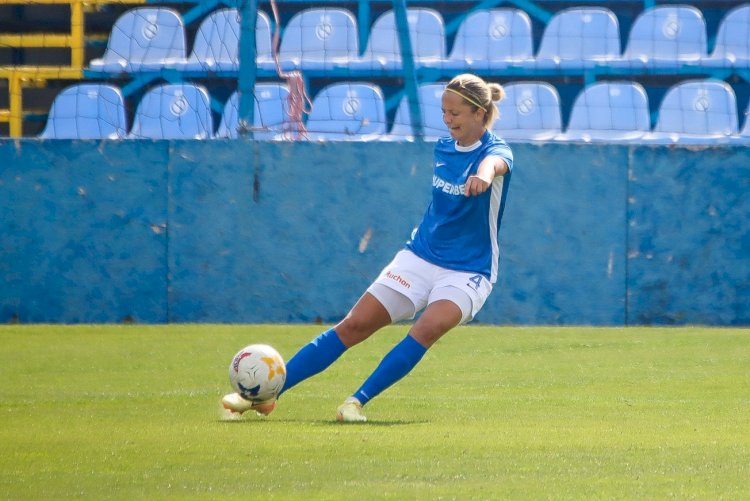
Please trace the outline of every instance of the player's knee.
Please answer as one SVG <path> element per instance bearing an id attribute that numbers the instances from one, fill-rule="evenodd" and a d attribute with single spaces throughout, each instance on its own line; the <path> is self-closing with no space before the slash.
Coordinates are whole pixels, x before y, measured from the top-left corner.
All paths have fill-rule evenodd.
<path id="1" fill-rule="evenodd" d="M 369 320 L 359 316 L 355 316 L 350 314 L 336 326 L 335 330 L 344 345 L 348 347 L 351 347 L 367 339 L 376 329 Z"/>
<path id="2" fill-rule="evenodd" d="M 416 341 L 426 348 L 430 347 L 454 326 L 443 319 L 428 319 L 424 321 L 417 322 L 411 329 L 410 334 Z"/>
<path id="3" fill-rule="evenodd" d="M 456 305 L 447 301 L 441 301 L 440 304 L 434 303 L 419 319 L 412 328 L 410 333 L 419 343 L 428 348 L 450 330 L 461 322 L 462 314 L 460 308 Z"/>
<path id="4" fill-rule="evenodd" d="M 418 326 L 414 325 L 410 331 L 410 335 L 425 348 L 429 348 L 443 336 L 450 328 L 447 328 L 436 325 L 423 324 Z"/>

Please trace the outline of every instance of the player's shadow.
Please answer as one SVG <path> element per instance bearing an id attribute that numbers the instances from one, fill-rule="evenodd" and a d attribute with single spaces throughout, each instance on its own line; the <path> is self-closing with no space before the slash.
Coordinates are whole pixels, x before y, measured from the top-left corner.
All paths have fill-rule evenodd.
<path id="1" fill-rule="evenodd" d="M 389 421 L 369 420 L 366 422 L 355 422 L 343 423 L 332 420 L 319 420 L 311 422 L 315 425 L 355 427 L 359 426 L 366 427 L 392 427 L 416 425 L 430 423 L 426 420 L 397 420 Z M 303 420 L 298 420 L 299 422 L 303 422 Z"/>
<path id="2" fill-rule="evenodd" d="M 364 427 L 393 427 L 417 425 L 430 423 L 426 420 L 400 420 L 388 421 L 368 420 L 367 422 L 351 423 L 341 423 L 334 420 L 314 420 L 298 419 L 260 418 L 256 419 L 249 417 L 250 418 L 232 419 L 218 419 L 217 422 L 224 424 L 270 426 L 294 423 L 331 427 L 355 427 L 359 426 Z"/>

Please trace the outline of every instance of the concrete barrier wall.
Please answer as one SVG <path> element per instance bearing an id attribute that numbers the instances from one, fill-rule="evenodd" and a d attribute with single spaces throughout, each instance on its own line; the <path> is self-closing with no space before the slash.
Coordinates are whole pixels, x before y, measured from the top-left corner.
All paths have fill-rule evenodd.
<path id="1" fill-rule="evenodd" d="M 642 147 L 635 149 L 630 169 L 628 220 L 626 227 L 628 232 L 628 323 L 736 325 L 750 325 L 750 151 L 748 147 L 668 150 Z"/>
<path id="2" fill-rule="evenodd" d="M 341 317 L 409 236 L 426 207 L 430 190 L 432 143 L 309 144 L 232 141 L 85 142 L 21 140 L 0 142 L 0 322 L 334 322 Z M 602 325 L 695 323 L 725 325 L 750 324 L 750 153 L 740 148 L 692 149 L 638 146 L 549 144 L 544 146 L 515 144 L 516 166 L 501 234 L 503 250 L 500 280 L 477 322 L 508 324 L 589 324 Z"/>
<path id="3" fill-rule="evenodd" d="M 2 141 L 0 148 L 0 321 L 43 322 L 117 322 L 132 318 L 137 321 L 157 322 L 166 320 L 167 302 L 167 221 L 169 144 L 119 142 L 76 144 L 66 141 L 42 143 L 31 141 Z"/>

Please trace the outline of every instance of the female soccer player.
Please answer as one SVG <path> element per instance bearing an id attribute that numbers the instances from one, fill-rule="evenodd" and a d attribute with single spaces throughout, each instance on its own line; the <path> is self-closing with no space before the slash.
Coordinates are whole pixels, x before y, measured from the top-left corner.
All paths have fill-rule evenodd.
<path id="1" fill-rule="evenodd" d="M 442 96 L 443 118 L 451 137 L 441 138 L 435 146 L 431 201 L 421 222 L 408 243 L 382 271 L 342 321 L 307 344 L 287 364 L 287 378 L 281 393 L 327 368 L 349 348 L 365 340 L 382 327 L 401 320 L 413 319 L 417 312 L 424 310 L 404 339 L 391 350 L 357 391 L 337 409 L 336 420 L 347 422 L 366 422 L 362 407 L 413 369 L 430 347 L 453 327 L 470 321 L 483 306 L 497 278 L 499 253 L 498 234 L 513 164 L 512 151 L 506 143 L 491 132 L 491 125 L 499 113 L 494 103 L 505 96 L 500 84 L 488 83 L 476 75 L 461 74 L 449 82 Z M 268 414 L 275 408 L 276 400 L 253 404 L 233 392 L 222 399 L 225 409 L 240 413 L 252 409 L 261 414 Z"/>

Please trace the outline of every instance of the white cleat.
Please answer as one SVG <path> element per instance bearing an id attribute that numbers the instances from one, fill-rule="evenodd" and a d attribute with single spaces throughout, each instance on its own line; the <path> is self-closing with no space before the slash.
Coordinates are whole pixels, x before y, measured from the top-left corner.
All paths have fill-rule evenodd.
<path id="1" fill-rule="evenodd" d="M 362 404 L 354 397 L 349 397 L 343 404 L 338 407 L 336 414 L 337 421 L 342 422 L 367 422 L 367 417 L 362 412 Z"/>
<path id="2" fill-rule="evenodd" d="M 222 399 L 222 405 L 224 408 L 232 413 L 242 414 L 249 410 L 253 410 L 260 415 L 268 415 L 276 408 L 276 399 L 255 403 L 245 399 L 237 393 L 226 394 Z"/>

